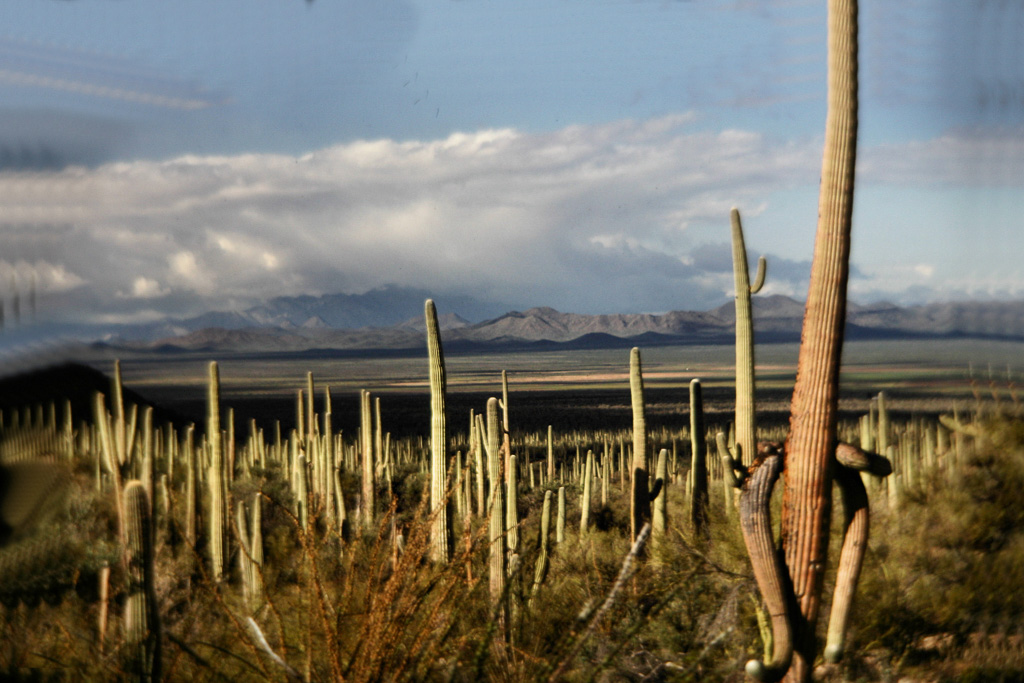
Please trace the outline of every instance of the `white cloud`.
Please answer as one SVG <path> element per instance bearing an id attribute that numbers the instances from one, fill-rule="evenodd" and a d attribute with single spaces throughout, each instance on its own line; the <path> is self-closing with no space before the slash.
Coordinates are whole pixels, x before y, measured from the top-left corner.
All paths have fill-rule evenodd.
<path id="1" fill-rule="evenodd" d="M 38 293 L 50 293 L 65 292 L 80 287 L 85 284 L 85 280 L 73 272 L 69 271 L 64 265 L 52 263 L 44 260 L 38 260 L 31 262 L 20 260 L 13 263 L 5 260 L 0 260 L 0 285 L 7 287 L 13 280 L 20 291 L 27 291 L 33 286 Z"/>
<path id="2" fill-rule="evenodd" d="M 933 139 L 885 144 L 866 149 L 858 158 L 858 177 L 868 183 L 882 183 L 902 185 L 937 185 L 969 187 L 1003 187 L 1022 188 L 1024 182 L 1024 128 L 1001 128 L 949 133 Z"/>
<path id="3" fill-rule="evenodd" d="M 142 276 L 134 279 L 131 292 L 128 296 L 139 299 L 149 299 L 161 297 L 167 295 L 170 290 L 166 288 L 161 287 L 158 281 Z"/>
<path id="4" fill-rule="evenodd" d="M 468 293 L 478 297 L 583 310 L 662 310 L 715 305 L 731 290 L 731 273 L 710 267 L 694 250 L 728 241 L 728 212 L 736 204 L 744 209 L 752 260 L 761 251 L 769 253 L 767 292 L 804 296 L 805 261 L 813 243 L 813 204 L 796 238 L 793 206 L 779 213 L 779 193 L 814 193 L 820 169 L 820 141 L 778 141 L 744 130 L 696 130 L 692 113 L 646 121 L 619 121 L 534 134 L 512 129 L 457 133 L 440 140 L 360 141 L 326 148 L 299 157 L 259 154 L 113 163 L 93 170 L 73 169 L 32 181 L 10 174 L 0 176 L 0 198 L 13 196 L 14 188 L 34 187 L 34 200 L 19 199 L 20 215 L 48 219 L 28 235 L 0 240 L 7 253 L 50 235 L 51 285 L 89 289 L 92 304 L 120 311 L 129 306 L 174 306 L 177 312 L 244 305 L 272 296 L 366 290 L 386 283 Z M 940 159 L 986 159 L 997 152 L 1016 160 L 1014 140 L 1001 151 L 987 140 L 953 137 L 863 151 L 860 170 L 865 182 L 931 183 L 956 181 L 958 170 Z M 887 269 L 858 283 L 859 292 L 893 291 L 919 285 L 938 287 L 935 275 L 948 267 L 929 256 L 912 260 L 905 273 Z M 870 243 L 854 257 L 870 258 L 865 249 L 896 251 L 896 246 Z M 777 246 L 780 242 L 806 245 L 804 254 Z M 900 234 L 900 248 L 915 237 Z M 47 214 L 50 195 L 57 212 Z"/>

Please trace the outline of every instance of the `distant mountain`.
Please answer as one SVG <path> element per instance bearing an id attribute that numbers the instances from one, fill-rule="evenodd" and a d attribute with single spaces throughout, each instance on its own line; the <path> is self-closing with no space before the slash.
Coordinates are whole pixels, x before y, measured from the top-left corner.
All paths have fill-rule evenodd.
<path id="1" fill-rule="evenodd" d="M 734 335 L 734 305 L 729 303 L 708 312 L 675 311 L 662 314 L 626 314 L 592 315 L 564 313 L 547 306 L 512 312 L 474 324 L 451 312 L 440 315 L 446 345 L 459 349 L 536 348 L 590 348 L 664 344 L 731 343 Z M 232 352 L 308 352 L 312 350 L 356 351 L 379 350 L 422 350 L 424 345 L 422 312 L 389 326 L 337 329 L 321 315 L 312 315 L 295 324 L 291 318 L 277 326 L 253 326 L 242 329 L 207 328 L 130 346 L 158 350 L 202 350 Z M 1024 340 L 1024 302 L 964 303 L 930 304 L 906 308 L 885 303 L 862 306 L 851 303 L 848 307 L 847 334 L 848 339 L 972 336 Z M 754 297 L 755 337 L 760 342 L 798 341 L 805 304 L 784 296 Z"/>
<path id="2" fill-rule="evenodd" d="M 389 285 L 360 294 L 333 294 L 318 296 L 278 297 L 240 312 L 208 312 L 195 317 L 121 327 L 109 335 L 107 340 L 114 344 L 124 341 L 140 341 L 183 336 L 206 329 L 242 330 L 247 328 L 312 329 L 357 329 L 371 327 L 413 326 L 423 317 L 424 301 L 434 295 L 426 290 Z M 442 327 L 450 327 L 491 318 L 507 310 L 509 306 L 479 300 L 468 296 L 444 295 L 441 315 Z"/>

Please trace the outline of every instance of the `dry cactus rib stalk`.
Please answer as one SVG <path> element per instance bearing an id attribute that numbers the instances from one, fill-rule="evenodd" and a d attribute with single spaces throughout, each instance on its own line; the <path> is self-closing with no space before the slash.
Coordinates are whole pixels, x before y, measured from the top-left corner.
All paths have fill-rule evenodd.
<path id="1" fill-rule="evenodd" d="M 793 650 L 792 630 L 789 615 L 789 590 L 779 555 L 776 550 L 771 523 L 770 504 L 773 489 L 783 465 L 783 453 L 778 444 L 761 444 L 759 453 L 742 487 L 740 498 L 741 529 L 757 582 L 771 619 L 773 650 L 770 661 L 750 660 L 746 666 L 746 673 L 761 682 L 780 680 L 789 667 Z"/>

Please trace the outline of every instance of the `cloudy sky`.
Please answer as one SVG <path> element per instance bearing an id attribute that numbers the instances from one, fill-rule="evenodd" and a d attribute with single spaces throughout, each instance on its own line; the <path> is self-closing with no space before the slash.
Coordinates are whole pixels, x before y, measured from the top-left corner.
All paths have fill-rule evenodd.
<path id="1" fill-rule="evenodd" d="M 731 299 L 728 211 L 740 207 L 752 258 L 768 256 L 767 292 L 805 296 L 815 226 L 825 101 L 825 3 L 821 0 L 650 0 L 217 0 L 37 0 L 0 5 L 0 289 L 10 312 L 14 292 L 35 288 L 40 319 L 79 322 L 137 322 L 245 307 L 279 295 L 357 293 L 388 284 L 426 288 L 442 306 L 445 294 L 464 294 L 518 308 L 542 305 L 583 313 L 706 309 Z M 851 299 L 907 302 L 1024 297 L 1024 5 L 991 0 L 861 0 L 861 123 Z"/>

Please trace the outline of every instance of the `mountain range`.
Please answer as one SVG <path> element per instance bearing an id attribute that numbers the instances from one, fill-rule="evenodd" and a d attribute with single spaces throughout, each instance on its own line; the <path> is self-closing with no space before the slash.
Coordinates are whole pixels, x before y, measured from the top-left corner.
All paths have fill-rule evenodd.
<path id="1" fill-rule="evenodd" d="M 131 331 L 120 338 L 106 340 L 106 345 L 162 351 L 275 352 L 367 352 L 373 350 L 420 350 L 424 349 L 422 305 L 428 293 L 406 288 L 386 288 L 362 295 L 333 295 L 318 297 L 283 297 L 241 313 L 216 313 Z M 622 347 L 636 345 L 733 343 L 735 311 L 731 302 L 709 311 L 674 311 L 658 314 L 617 314 L 591 315 L 560 312 L 548 306 L 512 311 L 474 323 L 469 320 L 496 307 L 466 297 L 436 300 L 446 348 L 462 349 Z M 867 305 L 847 304 L 847 339 L 973 337 L 1024 340 L 1024 301 L 1006 302 L 963 302 L 901 307 L 886 302 Z M 799 341 L 804 304 L 788 297 L 775 295 L 753 297 L 756 339 L 760 342 Z"/>

